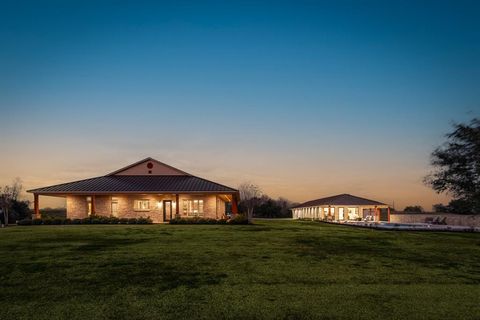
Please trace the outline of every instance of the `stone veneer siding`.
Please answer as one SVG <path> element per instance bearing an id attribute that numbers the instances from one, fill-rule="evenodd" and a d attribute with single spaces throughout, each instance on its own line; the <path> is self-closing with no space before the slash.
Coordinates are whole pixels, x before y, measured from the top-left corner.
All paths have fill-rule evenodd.
<path id="1" fill-rule="evenodd" d="M 118 206 L 117 217 L 122 218 L 127 218 L 150 217 L 156 223 L 164 222 L 163 215 L 163 201 L 168 200 L 172 201 L 172 215 L 174 218 L 176 211 L 176 205 L 180 205 L 179 212 L 181 217 L 186 217 L 183 213 L 183 200 L 190 199 L 202 199 L 204 202 L 204 217 L 219 219 L 225 215 L 225 201 L 216 195 L 211 195 L 179 194 L 179 204 L 173 204 L 176 198 L 174 194 L 172 195 L 97 195 L 95 199 L 96 215 L 107 216 L 112 216 L 112 197 L 116 198 L 118 202 Z M 88 217 L 86 196 L 73 196 L 67 196 L 66 202 L 67 204 L 67 218 L 73 219 L 80 218 L 84 218 Z M 134 211 L 134 200 L 150 200 L 150 209 L 147 211 Z M 156 204 L 161 203 L 161 208 Z"/>

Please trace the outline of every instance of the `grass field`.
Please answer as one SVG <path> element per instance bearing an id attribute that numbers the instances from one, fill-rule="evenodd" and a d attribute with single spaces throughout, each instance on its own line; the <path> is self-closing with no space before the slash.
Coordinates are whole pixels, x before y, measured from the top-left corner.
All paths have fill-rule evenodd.
<path id="1" fill-rule="evenodd" d="M 210 319 L 253 319 L 257 318 L 274 319 L 480 319 L 480 234 L 400 232 L 372 230 L 310 222 L 276 221 L 259 221 L 250 226 L 159 225 L 133 226 L 59 226 L 13 227 L 0 230 L 0 319 Z"/>

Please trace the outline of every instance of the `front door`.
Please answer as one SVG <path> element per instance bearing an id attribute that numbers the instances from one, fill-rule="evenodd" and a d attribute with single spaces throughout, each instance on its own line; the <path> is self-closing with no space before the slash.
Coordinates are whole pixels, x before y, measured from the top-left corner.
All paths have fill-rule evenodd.
<path id="1" fill-rule="evenodd" d="M 170 200 L 164 200 L 163 203 L 163 215 L 164 221 L 170 221 L 172 218 L 172 201 Z"/>

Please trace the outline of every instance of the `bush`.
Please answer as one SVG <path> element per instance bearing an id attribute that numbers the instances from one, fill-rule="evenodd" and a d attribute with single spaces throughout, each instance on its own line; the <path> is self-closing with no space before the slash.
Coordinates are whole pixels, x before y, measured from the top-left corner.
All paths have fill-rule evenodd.
<path id="1" fill-rule="evenodd" d="M 228 221 L 229 224 L 249 224 L 248 219 L 245 215 L 241 214 L 238 214 L 233 217 L 233 218 Z"/>
<path id="2" fill-rule="evenodd" d="M 32 220 L 27 218 L 28 219 L 23 219 L 17 222 L 17 225 L 24 226 L 28 225 L 32 225 Z"/>
<path id="3" fill-rule="evenodd" d="M 82 224 L 83 220 L 81 219 L 77 219 L 79 218 L 71 220 L 71 224 Z"/>
<path id="4" fill-rule="evenodd" d="M 170 224 L 183 224 L 181 225 L 188 224 L 216 225 L 235 224 L 248 224 L 248 219 L 244 216 L 246 215 L 239 215 L 241 214 L 237 215 L 233 218 L 228 220 L 226 219 L 200 218 L 202 217 L 184 218 L 175 218 L 169 221 Z"/>
<path id="5" fill-rule="evenodd" d="M 145 217 L 141 217 L 139 218 L 138 218 L 136 223 L 139 224 L 152 224 L 153 222 L 150 217 L 144 218 Z"/>
<path id="6" fill-rule="evenodd" d="M 39 225 L 43 224 L 43 220 L 41 219 L 35 219 L 33 220 L 32 221 L 32 225 Z"/>
<path id="7" fill-rule="evenodd" d="M 22 226 L 27 225 L 67 225 L 71 224 L 75 225 L 86 224 L 146 224 L 152 224 L 153 222 L 150 217 L 130 218 L 123 218 L 99 216 L 92 215 L 92 216 L 86 218 L 80 219 L 76 219 L 52 218 L 33 219 L 35 220 L 27 219 L 20 220 L 17 224 Z"/>

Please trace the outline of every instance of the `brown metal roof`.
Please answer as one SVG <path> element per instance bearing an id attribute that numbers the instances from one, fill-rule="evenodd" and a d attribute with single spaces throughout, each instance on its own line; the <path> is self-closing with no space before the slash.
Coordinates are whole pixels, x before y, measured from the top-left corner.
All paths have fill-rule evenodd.
<path id="1" fill-rule="evenodd" d="M 313 206 L 343 205 L 348 206 L 359 205 L 359 206 L 366 205 L 364 206 L 371 205 L 387 205 L 380 202 L 359 197 L 348 194 L 341 194 L 339 195 L 308 201 L 296 206 L 293 208 L 309 207 Z"/>
<path id="2" fill-rule="evenodd" d="M 32 193 L 47 194 L 92 193 L 189 193 L 213 192 L 224 193 L 234 193 L 238 192 L 237 190 L 214 182 L 190 175 L 186 176 L 170 176 L 166 175 L 160 176 L 136 176 L 130 175 L 122 176 L 110 175 L 67 183 L 29 190 L 27 191 Z"/>

